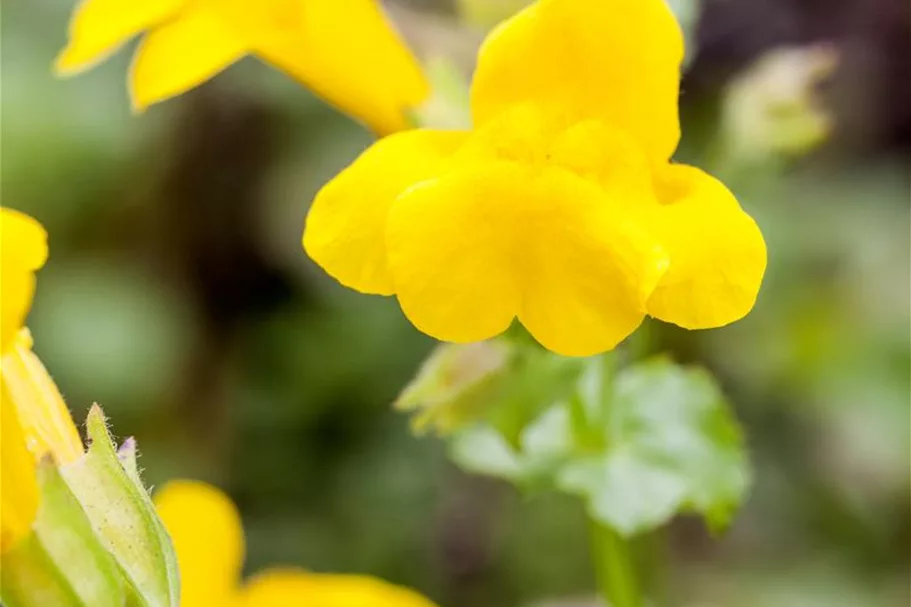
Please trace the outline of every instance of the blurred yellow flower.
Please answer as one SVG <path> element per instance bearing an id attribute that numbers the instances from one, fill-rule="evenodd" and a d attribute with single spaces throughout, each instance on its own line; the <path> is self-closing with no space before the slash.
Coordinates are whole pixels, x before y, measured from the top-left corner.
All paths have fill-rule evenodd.
<path id="1" fill-rule="evenodd" d="M 0 278 L 2 285 L 2 322 L 0 322 L 0 351 L 5 352 L 12 344 L 18 331 L 24 324 L 25 318 L 30 308 L 35 288 L 35 272 L 44 265 L 48 253 L 46 233 L 41 225 L 31 217 L 7 208 L 0 208 L 0 263 L 2 267 Z"/>
<path id="2" fill-rule="evenodd" d="M 226 495 L 214 487 L 196 481 L 174 481 L 163 487 L 154 497 L 158 512 L 170 534 L 177 554 L 182 586 L 181 607 L 283 607 L 291 605 L 304 605 L 311 607 L 435 607 L 430 601 L 409 590 L 391 585 L 376 579 L 361 576 L 313 574 L 293 569 L 273 569 L 260 573 L 242 585 L 241 581 L 244 541 L 240 517 L 234 505 Z"/>
<path id="3" fill-rule="evenodd" d="M 721 326 L 743 317 L 753 306 L 766 265 L 766 248 L 757 226 L 723 184 L 698 169 L 669 162 L 680 137 L 678 112 L 679 72 L 684 50 L 680 28 L 663 0 L 540 0 L 496 28 L 481 47 L 471 95 L 473 131 L 412 130 L 379 141 L 319 192 L 309 214 L 302 244 L 310 256 L 340 283 L 366 293 L 396 295 L 406 315 L 421 330 L 443 341 L 473 342 L 500 334 L 517 317 L 543 346 L 564 355 L 589 355 L 610 349 L 635 330 L 647 314 L 691 329 Z"/>
<path id="4" fill-rule="evenodd" d="M 47 256 L 46 233 L 39 223 L 25 215 L 3 207 L 0 211 L 0 279 L 2 306 L 2 349 L 0 361 L 0 552 L 4 552 L 29 533 L 39 502 L 36 474 L 37 461 L 50 454 L 60 464 L 72 462 L 82 454 L 83 447 L 68 410 L 56 386 L 39 360 L 31 350 L 32 342 L 30 334 L 23 324 L 30 307 L 35 287 L 34 272 L 44 264 Z"/>
<path id="5" fill-rule="evenodd" d="M 319 0 L 82 0 L 72 17 L 68 44 L 55 63 L 59 74 L 75 73 L 94 65 L 136 35 L 145 34 L 135 54 L 130 76 L 130 88 L 134 109 L 140 110 L 199 85 L 250 53 L 282 69 L 334 105 L 360 119 L 381 134 L 408 128 L 407 110 L 422 102 L 429 90 L 417 62 L 385 18 L 378 0 L 349 0 L 333 2 Z"/>

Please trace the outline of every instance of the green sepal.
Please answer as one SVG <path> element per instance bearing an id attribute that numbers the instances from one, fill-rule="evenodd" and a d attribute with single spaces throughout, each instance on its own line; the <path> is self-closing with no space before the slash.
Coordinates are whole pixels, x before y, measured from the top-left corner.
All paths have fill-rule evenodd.
<path id="1" fill-rule="evenodd" d="M 441 344 L 429 356 L 414 379 L 404 390 L 394 405 L 397 410 L 412 412 L 412 429 L 419 434 L 431 429 L 444 437 L 481 421 L 490 424 L 512 443 L 516 443 L 523 428 L 550 404 L 572 389 L 586 365 L 586 359 L 575 359 L 556 356 L 535 345 L 512 338 L 500 338 L 469 344 Z"/>
<path id="2" fill-rule="evenodd" d="M 498 398 L 503 371 L 512 354 L 511 348 L 504 342 L 491 340 L 472 344 L 442 344 L 435 349 L 421 367 L 417 375 L 404 389 L 394 404 L 397 410 L 413 413 L 411 423 L 414 432 L 420 434 L 432 429 L 441 435 L 448 434 L 481 416 L 485 405 Z"/>
<path id="3" fill-rule="evenodd" d="M 100 542 L 82 508 L 51 459 L 46 459 L 38 467 L 38 480 L 40 491 L 40 504 L 30 535 L 3 555 L 2 569 L 0 573 L 0 596 L 5 607 L 124 607 L 126 596 L 124 581 L 113 558 Z"/>
<path id="4" fill-rule="evenodd" d="M 96 534 L 112 556 L 126 583 L 128 604 L 140 607 L 179 607 L 179 576 L 176 559 L 170 539 L 156 512 L 151 499 L 140 480 L 135 460 L 135 444 L 129 439 L 118 455 L 107 427 L 104 415 L 100 407 L 95 404 L 90 411 L 86 423 L 89 445 L 86 455 L 79 460 L 62 468 L 63 475 L 85 512 Z"/>

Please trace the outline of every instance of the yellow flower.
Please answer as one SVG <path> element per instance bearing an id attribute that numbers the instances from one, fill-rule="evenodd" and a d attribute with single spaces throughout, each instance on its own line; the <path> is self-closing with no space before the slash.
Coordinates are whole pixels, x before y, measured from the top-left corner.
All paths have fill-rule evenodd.
<path id="1" fill-rule="evenodd" d="M 235 506 L 226 495 L 214 487 L 196 481 L 174 481 L 162 488 L 154 497 L 158 511 L 172 539 L 180 568 L 182 589 L 181 607 L 283 607 L 297 605 L 318 607 L 436 607 L 430 601 L 411 591 L 371 578 L 358 576 L 314 574 L 292 569 L 273 569 L 260 573 L 242 585 L 240 581 L 244 548 L 244 541 L 240 518 Z"/>
<path id="2" fill-rule="evenodd" d="M 138 110 L 198 86 L 249 53 L 283 70 L 344 111 L 360 119 L 382 134 L 407 128 L 406 110 L 422 102 L 429 90 L 416 61 L 388 23 L 377 0 L 141 0 L 82 0 L 70 24 L 69 43 L 56 61 L 58 73 L 77 73 L 101 60 L 131 38 L 145 32 L 134 58 L 130 76 L 130 89 L 134 107 Z"/>
<path id="3" fill-rule="evenodd" d="M 646 314 L 690 329 L 722 326 L 744 316 L 753 306 L 766 265 L 765 245 L 758 228 L 723 184 L 698 169 L 669 162 L 679 141 L 678 97 L 683 45 L 681 30 L 663 0 L 540 0 L 499 26 L 481 47 L 471 95 L 474 128 L 470 132 L 411 130 L 379 141 L 318 193 L 308 217 L 303 243 L 309 255 L 340 283 L 366 293 L 397 296 L 405 314 L 422 331 L 447 342 L 480 341 L 504 331 L 516 317 L 548 349 L 564 355 L 589 355 L 610 349 L 636 329 Z"/>
<path id="4" fill-rule="evenodd" d="M 28 534 L 38 506 L 39 498 L 36 476 L 36 464 L 42 458 L 49 455 L 62 464 L 72 462 L 83 453 L 82 443 L 65 404 L 56 386 L 39 360 L 31 350 L 32 342 L 30 334 L 23 324 L 30 307 L 35 287 L 34 272 L 44 264 L 47 256 L 46 232 L 34 219 L 3 207 L 0 211 L 0 254 L 2 293 L 2 348 L 0 362 L 0 552 L 4 552 Z"/>

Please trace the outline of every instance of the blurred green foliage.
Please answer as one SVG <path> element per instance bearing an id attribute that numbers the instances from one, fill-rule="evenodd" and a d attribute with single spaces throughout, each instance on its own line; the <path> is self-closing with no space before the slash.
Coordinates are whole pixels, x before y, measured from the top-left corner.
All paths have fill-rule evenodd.
<path id="1" fill-rule="evenodd" d="M 411 437 L 406 417 L 389 407 L 434 344 L 406 323 L 394 302 L 347 292 L 319 273 L 299 247 L 303 219 L 314 191 L 369 143 L 370 136 L 279 73 L 248 59 L 194 93 L 131 117 L 124 85 L 128 53 L 74 80 L 54 80 L 49 65 L 63 42 L 69 3 L 46 0 L 4 3 L 2 25 L 2 204 L 34 214 L 50 230 L 51 260 L 39 277 L 38 297 L 30 322 L 39 352 L 80 420 L 95 399 L 143 448 L 144 477 L 151 485 L 182 475 L 216 482 L 238 500 L 248 533 L 248 570 L 282 562 L 322 570 L 371 573 L 421 589 L 447 607 L 509 607 L 593 592 L 584 514 L 575 501 L 555 494 L 527 500 L 502 483 L 466 476 L 448 463 L 438 439 Z M 747 319 L 723 330 L 693 333 L 651 322 L 643 332 L 643 352 L 669 351 L 679 360 L 707 365 L 719 378 L 745 428 L 757 473 L 751 497 L 730 531 L 718 543 L 686 518 L 642 547 L 656 588 L 666 592 L 665 604 L 761 607 L 908 605 L 911 488 L 909 195 L 909 152 L 882 139 L 875 146 L 851 147 L 836 136 L 832 144 L 804 160 L 724 167 L 725 178 L 768 237 L 771 264 L 757 307 Z M 699 56 L 693 76 L 714 86 L 690 96 L 684 83 L 684 159 L 712 166 L 724 80 L 712 80 L 711 57 Z M 834 97 L 836 128 L 873 110 Z"/>
<path id="2" fill-rule="evenodd" d="M 721 531 L 729 525 L 749 486 L 749 471 L 741 431 L 714 379 L 703 370 L 683 368 L 664 358 L 642 361 L 617 371 L 616 353 L 574 361 L 579 369 L 557 400 L 536 408 L 536 399 L 493 398 L 492 410 L 484 414 L 488 422 L 469 423 L 452 439 L 452 458 L 467 471 L 505 478 L 521 488 L 558 490 L 583 498 L 591 519 L 623 536 L 633 536 L 659 528 L 681 511 L 703 515 L 711 529 Z M 536 410 L 536 416 L 523 424 L 515 442 L 497 426 L 503 409 Z M 540 357 L 551 360 L 551 366 L 567 367 L 565 358 L 542 352 Z"/>

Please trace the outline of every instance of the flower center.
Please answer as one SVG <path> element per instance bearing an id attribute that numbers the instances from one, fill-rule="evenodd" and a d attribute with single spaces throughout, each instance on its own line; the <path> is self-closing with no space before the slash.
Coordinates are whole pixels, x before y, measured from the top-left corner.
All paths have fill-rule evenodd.
<path id="1" fill-rule="evenodd" d="M 653 189 L 650 165 L 641 148 L 623 131 L 598 120 L 577 121 L 555 108 L 526 104 L 511 108 L 492 120 L 479 126 L 457 156 L 461 162 L 483 165 L 493 162 L 517 163 L 534 175 L 553 169 L 567 171 L 608 191 L 633 200 L 651 202 Z"/>

